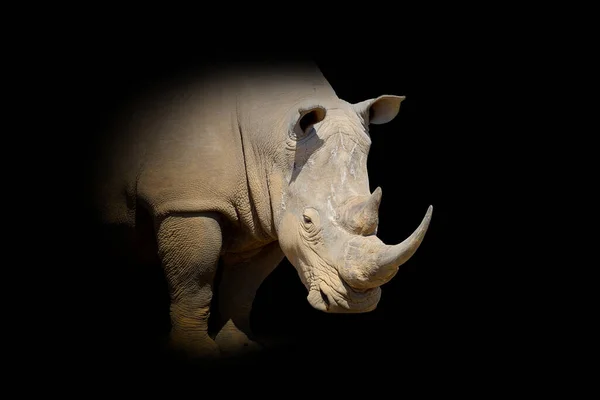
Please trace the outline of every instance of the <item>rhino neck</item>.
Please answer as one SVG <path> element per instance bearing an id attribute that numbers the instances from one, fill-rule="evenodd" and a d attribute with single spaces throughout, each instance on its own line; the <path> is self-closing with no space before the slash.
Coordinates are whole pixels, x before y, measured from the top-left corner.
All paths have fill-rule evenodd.
<path id="1" fill-rule="evenodd" d="M 289 181 L 285 179 L 289 167 L 284 160 L 285 143 L 288 131 L 290 111 L 307 98 L 337 99 L 335 93 L 316 66 L 312 64 L 300 64 L 296 66 L 284 66 L 280 69 L 257 69 L 234 75 L 230 82 L 235 82 L 236 89 L 236 114 L 246 174 L 245 176 L 249 202 L 244 222 L 255 231 L 254 237 L 262 237 L 266 240 L 277 240 L 277 228 L 282 213 L 285 208 L 283 194 Z"/>

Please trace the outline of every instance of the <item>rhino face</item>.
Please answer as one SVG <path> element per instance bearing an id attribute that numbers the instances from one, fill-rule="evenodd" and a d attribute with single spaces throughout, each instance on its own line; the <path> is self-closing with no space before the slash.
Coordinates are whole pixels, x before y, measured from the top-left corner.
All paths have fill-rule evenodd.
<path id="1" fill-rule="evenodd" d="M 287 168 L 281 201 L 278 235 L 281 248 L 298 273 L 308 292 L 308 301 L 314 308 L 327 312 L 368 312 L 376 307 L 381 295 L 380 286 L 387 282 L 396 274 L 398 267 L 412 256 L 421 242 L 428 227 L 432 210 L 431 206 L 417 230 L 406 240 L 395 246 L 387 246 L 377 238 L 378 210 L 382 195 L 380 187 L 370 194 L 367 170 L 367 157 L 371 142 L 368 132 L 368 124 L 381 124 L 391 121 L 398 113 L 403 97 L 386 95 L 356 104 L 339 101 L 329 104 L 305 103 L 290 115 L 284 157 Z"/>

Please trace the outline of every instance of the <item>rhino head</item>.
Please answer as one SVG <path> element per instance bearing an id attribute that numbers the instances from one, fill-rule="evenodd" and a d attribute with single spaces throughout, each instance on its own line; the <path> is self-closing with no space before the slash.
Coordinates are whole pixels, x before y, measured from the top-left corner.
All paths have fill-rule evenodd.
<path id="1" fill-rule="evenodd" d="M 384 95 L 377 98 L 353 104 L 337 99 L 318 102 L 308 100 L 294 108 L 287 119 L 287 134 L 285 147 L 278 160 L 286 170 L 281 199 L 280 213 L 276 227 L 281 248 L 288 259 L 295 268 L 308 291 L 308 301 L 317 310 L 334 313 L 352 313 L 367 312 L 376 308 L 381 296 L 380 286 L 392 279 L 399 267 L 415 253 L 427 230 L 433 209 L 430 205 L 420 226 L 405 241 L 395 245 L 386 245 L 376 236 L 378 224 L 378 211 L 382 195 L 381 187 L 370 192 L 367 168 L 367 158 L 371 142 L 368 129 L 370 124 L 384 124 L 395 118 L 399 111 L 403 96 Z"/>

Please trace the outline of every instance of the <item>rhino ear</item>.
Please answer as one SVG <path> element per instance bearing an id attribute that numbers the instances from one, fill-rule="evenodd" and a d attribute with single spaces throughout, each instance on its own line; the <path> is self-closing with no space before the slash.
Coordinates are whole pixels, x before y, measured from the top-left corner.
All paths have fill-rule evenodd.
<path id="1" fill-rule="evenodd" d="M 389 122 L 396 117 L 400 109 L 400 104 L 405 98 L 405 96 L 383 95 L 374 99 L 370 99 L 353 105 L 353 106 L 357 112 L 367 118 L 369 124 L 384 124 Z"/>
<path id="2" fill-rule="evenodd" d="M 326 114 L 326 110 L 324 107 L 317 105 L 311 105 L 309 106 L 303 106 L 298 109 L 298 113 L 296 116 L 292 130 L 296 139 L 300 139 L 305 136 L 309 133 L 313 125 L 319 123 L 325 118 Z"/>

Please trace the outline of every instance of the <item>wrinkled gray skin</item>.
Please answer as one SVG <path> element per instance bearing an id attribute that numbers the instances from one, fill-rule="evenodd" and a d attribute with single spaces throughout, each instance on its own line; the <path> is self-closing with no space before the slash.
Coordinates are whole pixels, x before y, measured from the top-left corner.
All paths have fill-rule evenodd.
<path id="1" fill-rule="evenodd" d="M 381 295 L 380 286 L 389 281 L 417 249 L 427 229 L 433 211 L 430 206 L 421 224 L 409 238 L 395 246 L 384 245 L 377 237 L 378 209 L 382 193 L 380 187 L 370 194 L 367 170 L 367 157 L 371 141 L 368 125 L 387 123 L 398 114 L 403 97 L 386 95 L 354 104 L 339 99 L 317 68 L 309 64 L 295 68 L 231 71 L 163 89 L 158 96 L 150 96 L 122 121 L 116 141 L 106 148 L 105 163 L 99 165 L 100 175 L 95 199 L 106 223 L 135 227 L 136 212 L 143 208 L 153 217 L 158 253 L 170 287 L 172 329 L 169 343 L 191 357 L 208 357 L 238 353 L 255 347 L 250 330 L 250 312 L 255 293 L 263 281 L 285 256 L 295 268 L 308 291 L 307 301 L 316 309 L 332 313 L 367 312 L 376 308 Z M 224 269 L 218 293 L 222 327 L 215 338 L 208 335 L 207 322 L 214 289 L 213 282 L 220 258 Z"/>

